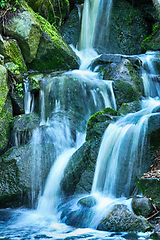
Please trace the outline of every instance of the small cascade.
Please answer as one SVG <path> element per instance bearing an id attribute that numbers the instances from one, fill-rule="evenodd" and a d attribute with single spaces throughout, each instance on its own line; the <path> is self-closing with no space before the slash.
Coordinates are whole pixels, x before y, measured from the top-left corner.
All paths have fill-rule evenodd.
<path id="1" fill-rule="evenodd" d="M 104 46 L 107 42 L 109 35 L 109 23 L 112 5 L 112 0 L 100 0 L 102 1 L 96 0 L 93 1 L 87 0 L 84 3 L 83 13 L 81 29 L 81 32 L 79 44 L 79 49 L 81 50 L 86 49 L 90 49 L 94 48 L 95 49 L 99 49 Z"/>
<path id="2" fill-rule="evenodd" d="M 100 192 L 107 196 L 112 198 L 123 197 L 129 197 L 134 186 L 135 181 L 135 177 L 137 174 L 141 174 L 140 169 L 141 171 L 142 158 L 144 154 L 144 149 L 146 142 L 146 134 L 148 126 L 148 121 L 151 115 L 158 113 L 152 113 L 153 109 L 160 104 L 160 102 L 152 99 L 147 100 L 149 101 L 145 101 L 145 107 L 140 111 L 135 113 L 131 113 L 122 118 L 116 122 L 109 125 L 104 134 L 102 142 L 100 147 L 96 165 L 96 168 L 92 188 L 92 193 Z M 125 170 L 125 175 L 124 172 L 124 168 Z"/>
<path id="3" fill-rule="evenodd" d="M 139 56 L 143 64 L 142 73 L 142 77 L 144 85 L 145 96 L 148 97 L 156 97 L 156 96 L 160 97 L 160 62 L 158 59 L 159 54 L 160 56 L 160 52 L 148 52 L 144 55 Z"/>
<path id="4" fill-rule="evenodd" d="M 25 91 L 24 100 L 25 114 L 29 114 L 29 113 L 33 112 L 34 108 L 34 98 L 32 94 L 30 93 L 29 88 L 29 83 L 27 79 L 24 81 L 24 87 Z"/>

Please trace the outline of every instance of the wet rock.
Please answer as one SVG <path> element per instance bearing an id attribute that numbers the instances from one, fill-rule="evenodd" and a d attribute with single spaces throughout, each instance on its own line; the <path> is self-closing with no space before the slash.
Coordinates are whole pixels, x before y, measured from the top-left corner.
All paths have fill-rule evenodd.
<path id="1" fill-rule="evenodd" d="M 121 204 L 115 205 L 113 209 L 108 214 L 99 224 L 97 228 L 99 230 L 107 231 L 124 232 L 128 231 L 129 232 L 133 232 L 135 231 L 140 232 L 144 232 L 149 231 L 154 228 L 153 227 L 144 217 L 138 217 L 128 210 L 127 206 Z"/>
<path id="2" fill-rule="evenodd" d="M 132 208 L 135 214 L 139 216 L 140 215 L 146 217 L 150 216 L 153 211 L 153 206 L 151 200 L 145 197 L 134 197 L 132 201 Z"/>
<path id="3" fill-rule="evenodd" d="M 4 41 L 2 35 L 0 33 L 0 54 L 4 55 Z"/>
<path id="4" fill-rule="evenodd" d="M 150 235 L 151 239 L 156 239 L 154 240 L 158 239 L 156 240 L 160 239 L 160 224 L 156 224 L 154 230 L 154 232 Z"/>
<path id="5" fill-rule="evenodd" d="M 62 25 L 61 29 L 61 33 L 64 38 L 68 44 L 71 44 L 76 47 L 78 43 L 79 39 L 81 26 L 80 23 L 80 19 L 78 6 L 75 6 L 75 7 L 71 12 L 69 15 L 69 17 L 66 22 Z"/>
<path id="6" fill-rule="evenodd" d="M 81 198 L 78 202 L 77 204 L 80 206 L 84 207 L 85 208 L 90 208 L 96 205 L 96 200 L 93 196 L 89 196 L 87 197 Z"/>
<path id="7" fill-rule="evenodd" d="M 76 210 L 69 213 L 66 217 L 65 223 L 68 225 L 69 225 L 73 226 L 77 228 L 77 227 L 84 228 L 88 227 L 94 215 L 94 213 L 91 209 L 87 209 L 83 210 L 79 209 L 80 210 Z"/>
<path id="8" fill-rule="evenodd" d="M 1 112 L 3 107 L 4 107 L 6 100 L 9 89 L 8 90 L 7 79 L 8 76 L 6 68 L 4 66 L 0 65 L 0 112 Z"/>
<path id="9" fill-rule="evenodd" d="M 33 131 L 35 129 L 39 126 L 40 120 L 39 116 L 38 115 L 34 113 L 29 113 L 31 114 L 25 114 L 18 116 L 14 117 L 13 128 L 11 138 L 11 142 L 12 146 L 18 146 L 26 144 L 31 140 Z"/>
<path id="10" fill-rule="evenodd" d="M 122 104 L 118 112 L 118 114 L 122 115 L 123 116 L 129 113 L 133 113 L 139 111 L 141 109 L 141 105 L 140 102 L 134 101 L 136 102 L 124 103 Z"/>
<path id="11" fill-rule="evenodd" d="M 28 76 L 29 82 L 29 91 L 35 93 L 35 92 L 39 92 L 41 88 L 41 81 L 43 78 L 43 74 L 37 74 L 33 73 L 35 74 L 31 74 Z"/>

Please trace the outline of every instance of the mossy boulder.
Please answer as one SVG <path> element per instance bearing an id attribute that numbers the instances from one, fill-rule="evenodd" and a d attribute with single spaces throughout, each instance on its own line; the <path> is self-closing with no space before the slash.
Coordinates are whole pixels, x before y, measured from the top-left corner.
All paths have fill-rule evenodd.
<path id="1" fill-rule="evenodd" d="M 139 189 L 144 196 L 148 196 L 147 197 L 152 199 L 154 204 L 155 204 L 158 209 L 160 209 L 160 179 L 156 177 L 146 178 L 142 176 L 143 177 L 138 177 L 137 181 L 137 185 Z M 154 188 L 154 192 L 153 190 Z"/>
<path id="2" fill-rule="evenodd" d="M 140 101 L 134 101 L 136 102 L 123 103 L 119 109 L 118 112 L 119 115 L 123 116 L 129 113 L 133 113 L 138 111 L 142 108 L 141 107 Z"/>
<path id="3" fill-rule="evenodd" d="M 53 70 L 57 71 L 62 70 L 67 70 L 74 69 L 79 67 L 79 60 L 78 58 L 70 47 L 65 43 L 60 35 L 56 29 L 52 26 L 51 26 L 49 22 L 39 15 L 37 15 L 37 21 L 39 22 L 42 33 L 41 34 L 40 44 L 39 45 L 36 57 L 36 59 L 29 64 L 28 67 L 33 70 L 44 71 L 49 71 Z"/>
<path id="4" fill-rule="evenodd" d="M 33 73 L 33 74 L 28 75 L 27 79 L 29 80 L 29 91 L 35 93 L 35 92 L 39 92 L 41 88 L 41 82 L 43 78 L 43 74 L 39 73 L 35 74 L 37 73 Z"/>
<path id="5" fill-rule="evenodd" d="M 8 62 L 4 64 L 6 65 L 5 66 L 9 73 L 10 77 L 12 76 L 12 80 L 13 79 L 17 82 L 14 84 L 21 83 L 22 83 L 23 79 L 21 74 L 19 70 L 19 66 L 12 62 Z"/>
<path id="6" fill-rule="evenodd" d="M 6 24 L 3 25 L 5 34 L 12 38 L 16 39 L 21 49 L 22 53 L 25 58 L 26 62 L 31 62 L 36 56 L 40 40 L 40 29 L 39 24 L 36 19 L 33 13 L 29 11 L 24 11 L 15 15 L 11 18 L 9 20 Z"/>
<path id="7" fill-rule="evenodd" d="M 122 232 L 143 232 L 150 231 L 154 228 L 153 227 L 144 217 L 138 217 L 129 210 L 126 205 L 120 204 L 118 204 L 113 207 L 113 208 L 107 215 L 99 224 L 97 228 L 99 230 L 105 231 Z"/>
<path id="8" fill-rule="evenodd" d="M 5 103 L 5 104 L 0 114 L 0 145 L 0 154 L 2 154 L 6 148 L 8 144 L 10 136 L 10 133 L 13 121 L 13 112 L 11 100 L 8 96 Z"/>
<path id="9" fill-rule="evenodd" d="M 10 40 L 5 41 L 7 40 L 4 41 L 4 53 L 5 63 L 12 62 L 16 65 L 18 66 L 18 70 L 22 73 L 26 71 L 27 69 L 25 62 L 22 55 L 21 50 L 18 45 L 17 41 L 13 39 L 8 39 Z"/>

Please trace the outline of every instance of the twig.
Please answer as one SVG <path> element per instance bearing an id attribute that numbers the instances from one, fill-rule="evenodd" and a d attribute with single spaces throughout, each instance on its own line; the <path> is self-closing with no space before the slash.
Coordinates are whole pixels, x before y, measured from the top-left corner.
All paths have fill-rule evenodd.
<path id="1" fill-rule="evenodd" d="M 160 211 L 158 211 L 151 216 L 145 219 L 150 220 L 151 219 L 160 213 Z"/>

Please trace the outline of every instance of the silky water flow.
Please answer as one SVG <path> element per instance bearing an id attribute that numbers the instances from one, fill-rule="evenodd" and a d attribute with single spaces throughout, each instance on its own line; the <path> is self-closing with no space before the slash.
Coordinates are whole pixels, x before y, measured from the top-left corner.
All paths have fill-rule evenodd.
<path id="1" fill-rule="evenodd" d="M 90 71 L 88 68 L 90 61 L 99 56 L 94 49 L 97 40 L 95 28 L 96 28 L 99 12 L 103 4 L 106 8 L 106 1 L 92 1 L 86 0 L 84 6 L 81 37 L 79 45 L 79 50 L 75 50 L 81 61 L 80 69 L 57 75 L 56 77 L 54 73 L 46 74 L 41 82 L 43 86 L 40 93 L 41 105 L 41 121 L 39 127 L 32 132 L 31 146 L 32 146 L 31 180 L 32 184 L 31 203 L 35 210 L 17 209 L 19 210 L 2 210 L 4 214 L 10 215 L 10 220 L 0 223 L 1 239 L 44 239 L 48 238 L 55 239 L 113 239 L 109 232 L 97 231 L 95 229 L 99 220 L 107 209 L 118 203 L 126 204 L 130 209 L 130 200 L 126 200 L 130 195 L 132 187 L 132 181 L 134 178 L 134 169 L 139 172 L 142 161 L 142 157 L 146 142 L 146 135 L 148 124 L 148 119 L 155 114 L 154 109 L 160 105 L 159 96 L 159 83 L 155 81 L 157 73 L 153 63 L 156 57 L 156 53 L 147 53 L 138 57 L 143 63 L 142 74 L 146 98 L 141 103 L 141 111 L 129 114 L 121 118 L 116 122 L 109 125 L 103 136 L 98 155 L 95 171 L 91 193 L 96 199 L 95 214 L 88 225 L 91 228 L 81 229 L 76 229 L 61 222 L 59 208 L 61 204 L 61 196 L 60 183 L 62 179 L 65 168 L 76 150 L 84 143 L 85 139 L 86 124 L 90 116 L 108 106 L 116 110 L 116 103 L 112 86 L 112 82 L 99 79 L 98 73 Z M 28 114 L 33 111 L 34 107 L 33 98 L 27 90 L 29 85 L 26 85 L 25 102 L 25 113 Z M 109 26 L 109 16 L 112 5 L 112 1 L 107 1 L 107 7 L 106 26 Z M 79 199 L 80 198 L 76 198 L 71 201 L 73 209 Z M 114 234 L 114 239 L 123 239 L 123 235 Z M 148 235 L 139 234 L 136 236 L 144 240 Z M 125 175 L 121 173 L 120 168 L 128 168 Z M 72 79 L 74 79 L 75 86 L 71 87 L 73 83 Z M 48 169 L 48 177 L 44 169 Z M 142 156 L 140 157 L 137 162 L 137 156 Z M 44 183 L 44 178 L 48 179 Z"/>

